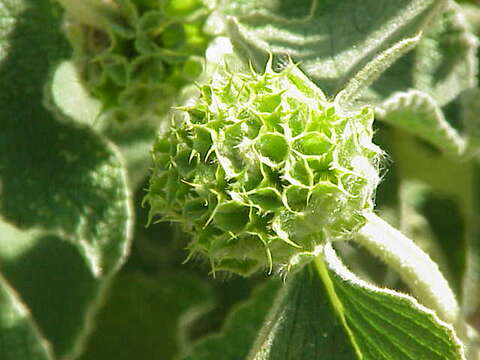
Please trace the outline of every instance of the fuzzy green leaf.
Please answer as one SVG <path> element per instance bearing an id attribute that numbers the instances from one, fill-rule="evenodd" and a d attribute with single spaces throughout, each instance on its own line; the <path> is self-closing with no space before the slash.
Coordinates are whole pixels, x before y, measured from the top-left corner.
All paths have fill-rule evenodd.
<path id="1" fill-rule="evenodd" d="M 49 346 L 39 333 L 28 311 L 13 290 L 2 276 L 0 276 L 0 345 L 0 358 L 3 360 L 53 360 Z"/>
<path id="2" fill-rule="evenodd" d="M 87 128 L 70 123 L 67 119 L 56 120 L 43 106 L 43 93 L 52 69 L 60 59 L 68 54 L 67 47 L 60 29 L 60 15 L 50 1 L 23 0 L 19 1 L 6 1 L 0 11 L 0 17 L 9 20 L 0 23 L 0 43 L 6 50 L 0 54 L 0 82 L 4 87 L 0 94 L 0 117 L 2 121 L 2 131 L 0 135 L 0 180 L 3 186 L 0 213 L 5 219 L 21 229 L 40 228 L 64 234 L 79 247 L 96 275 L 107 274 L 118 267 L 125 253 L 129 218 L 128 203 L 123 165 L 115 149 Z"/>
<path id="3" fill-rule="evenodd" d="M 463 299 L 461 289 L 463 276 L 465 269 L 465 251 L 463 227 L 459 207 L 450 197 L 444 197 L 439 193 L 435 191 L 426 183 L 422 181 L 405 178 L 400 180 L 399 189 L 400 224 L 398 228 L 411 239 L 415 239 L 415 243 L 433 259 L 459 299 Z M 457 252 L 458 256 L 447 256 L 453 252 Z M 448 213 L 448 217 L 438 216 Z"/>
<path id="4" fill-rule="evenodd" d="M 433 25 L 425 29 L 424 36 L 415 49 L 403 57 L 384 73 L 373 85 L 369 91 L 369 95 L 364 100 L 371 102 L 378 102 L 389 97 L 395 92 L 417 89 L 433 97 L 439 106 L 444 106 L 466 89 L 473 87 L 477 83 L 478 61 L 476 55 L 478 47 L 478 41 L 470 29 L 463 15 L 453 1 L 449 1 L 446 10 Z"/>
<path id="5" fill-rule="evenodd" d="M 480 304 L 480 276 L 478 271 L 480 262 L 480 190 L 480 159 L 477 159 L 475 164 L 472 166 L 473 174 L 472 179 L 475 187 L 473 191 L 471 208 L 466 221 L 467 231 L 466 229 L 468 253 L 466 259 L 465 277 L 463 283 L 463 305 L 465 313 L 469 315 L 473 314 L 478 308 Z"/>
<path id="6" fill-rule="evenodd" d="M 480 223 L 479 219 L 480 209 L 480 195 L 479 193 L 480 185 L 480 123 L 478 120 L 478 115 L 480 111 L 480 88 L 474 88 L 464 94 L 462 98 L 463 108 L 463 123 L 469 138 L 468 151 L 475 156 L 471 164 L 471 179 L 472 185 L 465 197 L 469 199 L 466 221 L 466 244 L 468 251 L 466 258 L 465 278 L 463 284 L 463 304 L 465 313 L 470 315 L 475 312 L 479 304 L 480 298 L 480 274 L 478 270 L 480 262 Z"/>
<path id="7" fill-rule="evenodd" d="M 217 360 L 215 359 L 230 360 L 245 359 L 248 354 L 249 348 L 253 345 L 255 338 L 265 319 L 269 309 L 281 285 L 278 281 L 272 280 L 256 289 L 248 300 L 234 308 L 226 320 L 226 322 L 221 332 L 210 335 L 202 339 L 194 345 L 182 359 L 185 360 Z"/>
<path id="8" fill-rule="evenodd" d="M 413 297 L 390 290 L 378 288 L 359 279 L 344 266 L 329 243 L 325 248 L 324 254 L 326 266 L 321 261 L 317 262 L 319 271 L 326 282 L 330 284 L 330 290 L 336 310 L 344 320 L 353 340 L 364 359 L 389 360 L 423 359 L 456 360 L 465 359 L 462 346 L 450 325 L 439 320 L 435 313 L 421 305 Z"/>
<path id="9" fill-rule="evenodd" d="M 317 359 L 350 360 L 355 358 L 355 353 L 352 346 L 342 328 L 340 321 L 336 318 L 329 302 L 328 296 L 324 286 L 311 266 L 307 266 L 292 276 L 278 295 L 273 307 L 260 332 L 248 358 L 250 360 L 302 360 Z"/>
<path id="10" fill-rule="evenodd" d="M 474 162 L 462 160 L 437 151 L 416 138 L 396 129 L 393 133 L 391 154 L 396 163 L 403 185 L 408 181 L 413 181 L 426 187 L 423 192 L 422 201 L 416 204 L 431 229 L 436 243 L 440 248 L 445 257 L 448 268 L 444 273 L 453 275 L 452 280 L 459 299 L 464 302 L 468 298 L 470 303 L 477 303 L 478 276 L 477 261 L 479 252 L 476 244 L 478 235 L 478 222 L 476 218 L 476 204 L 478 198 L 474 176 Z M 439 258 L 432 249 L 424 249 L 438 262 Z M 406 218 L 414 215 L 410 212 L 402 216 Z M 404 192 L 399 194 L 403 197 L 408 193 Z M 466 276 L 462 285 L 460 279 Z M 403 198 L 401 202 L 405 203 L 408 199 Z"/>
<path id="11" fill-rule="evenodd" d="M 478 119 L 478 115 L 480 112 L 480 88 L 476 87 L 471 89 L 463 94 L 461 98 L 462 106 L 462 124 L 465 129 L 466 133 L 468 137 L 468 151 L 476 156 L 480 153 L 480 122 Z"/>
<path id="12" fill-rule="evenodd" d="M 100 293 L 105 282 L 104 278 L 96 278 L 92 275 L 89 265 L 85 260 L 78 248 L 69 241 L 54 234 L 37 230 L 21 231 L 2 222 L 0 226 L 0 254 L 1 272 L 9 282 L 30 312 L 39 332 L 52 346 L 53 352 L 57 358 L 78 353 L 81 349 L 80 344 L 87 332 L 92 313 L 96 309 Z M 16 338 L 16 334 L 5 329 L 1 333 L 6 337 Z M 21 341 L 18 337 L 11 346 L 5 347 L 5 351 L 16 351 L 15 341 Z M 3 316 L 3 307 L 0 312 L 0 317 Z"/>
<path id="13" fill-rule="evenodd" d="M 96 328 L 89 339 L 85 352 L 79 359 L 84 360 L 106 359 L 129 360 L 171 359 L 175 354 L 180 346 L 179 341 L 179 334 L 182 323 L 210 309 L 212 305 L 212 290 L 198 278 L 182 271 L 161 271 L 158 276 L 148 276 L 139 272 L 123 273 L 119 274 L 113 283 L 106 302 L 98 314 Z"/>
<path id="14" fill-rule="evenodd" d="M 466 146 L 465 141 L 457 131 L 447 121 L 443 113 L 435 99 L 423 92 L 415 90 L 397 93 L 392 96 L 382 103 L 377 109 L 377 114 L 380 119 L 388 123 L 403 129 L 431 143 L 443 151 L 456 155 L 463 155 Z"/>
<path id="15" fill-rule="evenodd" d="M 108 114 L 102 113 L 100 102 L 87 93 L 72 62 L 64 60 L 56 70 L 52 82 L 52 96 L 51 103 L 52 107 L 70 117 L 77 122 L 88 124 L 103 134 L 118 147 L 126 162 L 130 188 L 135 190 L 137 186 L 144 179 L 148 172 L 150 165 L 150 158 L 149 153 L 157 131 L 159 117 L 149 117 L 130 122 L 111 121 Z"/>
<path id="16" fill-rule="evenodd" d="M 31 312 L 39 331 L 52 346 L 53 353 L 60 358 L 71 355 L 80 350 L 80 342 L 85 334 L 96 304 L 107 280 L 122 263 L 128 249 L 131 217 L 123 163 L 114 147 L 83 124 L 75 124 L 58 113 L 56 118 L 43 106 L 51 97 L 48 86 L 54 67 L 69 54 L 68 46 L 61 31 L 62 14 L 58 6 L 48 0 L 1 0 L 0 5 L 0 116 L 2 127 L 0 134 L 0 182 L 2 189 L 0 215 L 5 222 L 0 243 L 0 260 L 2 273 Z M 10 346 L 17 347 L 21 340 L 16 332 L 3 330 L 2 336 L 11 338 Z M 6 353 L 16 349 L 2 348 Z M 5 309 L 0 308 L 0 317 Z"/>
<path id="17" fill-rule="evenodd" d="M 376 61 L 375 67 L 368 70 L 372 75 L 377 76 L 398 58 L 409 46 L 398 46 L 405 40 L 414 38 L 444 6 L 446 2 L 442 0 L 384 0 L 381 7 L 376 0 L 358 1 L 326 1 L 305 0 L 301 1 L 264 2 L 261 6 L 256 1 L 228 2 L 229 6 L 224 11 L 233 15 L 229 25 L 230 35 L 236 48 L 258 68 L 262 69 L 269 53 L 279 56 L 288 56 L 300 64 L 303 71 L 309 76 L 331 97 L 345 87 L 347 83 L 371 63 Z M 359 80 L 368 83 L 373 78 L 363 74 Z"/>

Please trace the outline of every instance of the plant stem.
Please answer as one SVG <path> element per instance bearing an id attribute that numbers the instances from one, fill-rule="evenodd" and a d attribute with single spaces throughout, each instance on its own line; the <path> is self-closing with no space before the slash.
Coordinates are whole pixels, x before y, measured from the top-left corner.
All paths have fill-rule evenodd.
<path id="1" fill-rule="evenodd" d="M 399 273 L 402 279 L 410 288 L 416 297 L 426 306 L 436 311 L 440 319 L 454 325 L 464 323 L 459 318 L 459 307 L 453 292 L 434 261 L 410 239 L 394 228 L 375 214 L 368 214 L 366 223 L 355 237 L 355 241 L 363 246 L 373 254 L 377 256 Z"/>

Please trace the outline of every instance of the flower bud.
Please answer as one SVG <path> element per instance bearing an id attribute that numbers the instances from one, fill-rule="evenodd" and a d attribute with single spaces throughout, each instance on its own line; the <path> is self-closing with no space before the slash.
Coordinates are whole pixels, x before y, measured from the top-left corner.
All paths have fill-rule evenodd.
<path id="1" fill-rule="evenodd" d="M 100 100 L 106 113 L 112 118 L 122 120 L 159 117 L 169 110 L 180 89 L 199 76 L 203 69 L 203 57 L 210 38 L 202 29 L 210 9 L 204 4 L 203 0 L 160 0 L 156 1 L 144 0 L 140 1 L 124 0 L 113 1 L 101 0 L 76 1 L 70 0 L 61 0 L 67 11 L 66 29 L 69 39 L 74 49 L 74 61 L 87 90 Z"/>
<path id="2" fill-rule="evenodd" d="M 193 237 L 188 247 L 192 255 L 201 254 L 207 256 L 215 270 L 226 270 L 247 275 L 259 269 L 293 265 L 296 255 L 312 254 L 317 246 L 327 241 L 347 239 L 365 223 L 364 212 L 372 210 L 374 192 L 379 180 L 377 163 L 382 150 L 372 143 L 373 112 L 368 108 L 353 112 L 343 111 L 335 101 L 330 102 L 318 88 L 292 63 L 280 72 L 274 72 L 269 63 L 264 74 L 231 74 L 225 69 L 219 71 L 207 85 L 201 86 L 199 99 L 174 117 L 170 128 L 160 134 L 153 149 L 153 172 L 146 201 L 151 205 L 150 216 L 179 223 Z"/>

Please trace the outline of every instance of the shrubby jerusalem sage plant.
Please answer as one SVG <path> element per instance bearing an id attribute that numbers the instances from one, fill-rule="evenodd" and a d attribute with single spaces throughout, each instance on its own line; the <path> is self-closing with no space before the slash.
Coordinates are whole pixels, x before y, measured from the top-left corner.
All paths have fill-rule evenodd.
<path id="1" fill-rule="evenodd" d="M 195 360 L 311 360 L 324 359 L 403 360 L 480 360 L 478 316 L 480 303 L 479 150 L 478 28 L 480 8 L 474 1 L 432 0 L 57 0 L 0 0 L 0 139 L 0 360 L 130 359 Z M 234 273 L 223 282 L 207 273 Z M 203 260 L 181 264 L 183 258 Z"/>

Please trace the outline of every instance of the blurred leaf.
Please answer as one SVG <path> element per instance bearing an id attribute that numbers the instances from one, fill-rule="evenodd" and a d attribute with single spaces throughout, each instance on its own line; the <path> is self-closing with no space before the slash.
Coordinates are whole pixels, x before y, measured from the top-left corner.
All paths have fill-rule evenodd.
<path id="1" fill-rule="evenodd" d="M 464 140 L 460 135 L 446 120 L 442 111 L 435 100 L 427 94 L 416 90 L 396 93 L 381 104 L 376 111 L 378 117 L 382 120 L 392 125 L 403 129 L 437 146 L 440 150 L 457 155 L 463 155 L 466 146 Z"/>
<path id="2" fill-rule="evenodd" d="M 430 185 L 434 191 L 443 195 L 459 197 L 462 207 L 467 205 L 472 194 L 471 173 L 470 163 L 440 152 L 435 148 L 424 142 L 400 130 L 396 130 L 392 143 L 391 155 L 398 167 L 399 175 L 403 178 L 418 179 Z"/>
<path id="3" fill-rule="evenodd" d="M 225 11 L 233 16 L 230 22 L 230 35 L 237 50 L 241 53 L 259 69 L 263 69 L 269 52 L 276 56 L 287 56 L 300 63 L 302 70 L 317 83 L 328 96 L 332 97 L 345 87 L 353 78 L 367 68 L 369 63 L 376 62 L 375 67 L 368 70 L 371 76 L 363 73 L 361 81 L 371 81 L 396 60 L 410 46 L 401 46 L 402 42 L 417 36 L 443 8 L 446 2 L 442 0 L 384 0 L 381 7 L 376 0 L 358 1 L 348 0 L 339 2 L 331 0 L 323 1 L 310 0 L 296 1 L 268 1 L 261 4 L 252 0 L 229 2 Z"/>
<path id="4" fill-rule="evenodd" d="M 465 275 L 463 283 L 463 301 L 462 305 L 464 312 L 467 316 L 471 316 L 480 310 L 480 222 L 480 158 L 477 158 L 472 166 L 473 170 L 472 182 L 474 186 L 473 190 L 471 207 L 466 215 L 466 240 L 468 251 L 466 257 L 466 262 Z"/>
<path id="5" fill-rule="evenodd" d="M 47 343 L 41 337 L 28 311 L 17 297 L 13 289 L 9 287 L 5 279 L 0 276 L 0 307 L 2 310 L 0 313 L 0 358 L 4 360 L 52 360 L 51 351 Z"/>
<path id="6" fill-rule="evenodd" d="M 30 311 L 40 331 L 51 344 L 54 352 L 59 358 L 69 356 L 80 350 L 80 341 L 86 333 L 88 324 L 102 289 L 111 275 L 121 264 L 128 250 L 130 222 L 129 198 L 122 161 L 113 147 L 89 128 L 62 117 L 54 118 L 43 105 L 44 93 L 50 90 L 47 86 L 51 72 L 59 61 L 69 55 L 68 47 L 60 29 L 61 13 L 56 4 L 48 0 L 1 0 L 0 12 L 0 83 L 3 87 L 0 93 L 0 116 L 2 127 L 0 134 L 0 182 L 2 190 L 0 216 L 11 225 L 3 224 L 2 228 L 9 227 L 10 231 L 3 234 L 0 243 L 0 257 L 1 271 Z M 3 336 L 15 337 L 16 333 L 3 332 Z M 17 346 L 21 339 L 10 341 Z"/>
<path id="7" fill-rule="evenodd" d="M 149 173 L 151 166 L 151 156 L 150 152 L 158 130 L 158 124 L 161 119 L 149 119 L 154 121 L 147 121 L 143 119 L 122 123 L 116 123 L 107 117 L 101 125 L 102 127 L 101 132 L 117 145 L 125 160 L 127 167 L 129 182 L 132 191 L 136 190 L 137 188 Z"/>
<path id="8" fill-rule="evenodd" d="M 464 359 L 463 349 L 451 326 L 439 320 L 435 313 L 421 305 L 413 298 L 407 295 L 398 293 L 392 290 L 378 288 L 359 279 L 345 267 L 329 243 L 325 248 L 324 254 L 326 265 L 321 261 L 316 262 L 320 272 L 327 283 L 337 311 L 345 319 L 345 323 L 350 331 L 355 343 L 364 359 L 388 360 L 423 359 L 450 359 L 455 360 Z"/>
<path id="9" fill-rule="evenodd" d="M 343 329 L 332 308 L 325 288 L 320 279 L 312 267 L 306 266 L 291 277 L 286 285 L 281 289 L 264 325 L 248 358 L 252 360 L 294 360 L 327 359 L 338 360 L 342 359 L 349 360 L 356 358 L 355 353 Z"/>
<path id="10" fill-rule="evenodd" d="M 392 150 L 391 155 L 397 165 L 402 182 L 413 181 L 421 183 L 428 187 L 428 191 L 423 194 L 424 198 L 417 204 L 419 213 L 424 216 L 430 227 L 435 240 L 445 257 L 448 268 L 447 274 L 451 274 L 455 291 L 461 300 L 465 294 L 460 283 L 467 270 L 467 260 L 470 256 L 470 238 L 467 222 L 472 222 L 472 206 L 475 201 L 474 192 L 473 176 L 471 162 L 444 154 L 402 131 L 396 130 L 395 136 L 392 140 Z M 440 260 L 434 253 L 430 253 L 435 259 Z M 409 201 L 407 198 L 401 201 Z"/>
<path id="11" fill-rule="evenodd" d="M 227 360 L 232 360 L 245 359 L 265 318 L 270 307 L 273 302 L 278 289 L 281 285 L 279 280 L 270 279 L 267 283 L 254 290 L 253 294 L 248 300 L 232 309 L 221 332 L 216 334 L 206 336 L 192 347 L 185 356 L 180 359 L 189 360 L 214 360 L 218 359 Z"/>
<path id="12" fill-rule="evenodd" d="M 72 243 L 56 235 L 34 230 L 29 232 L 21 231 L 3 223 L 0 227 L 1 238 L 0 243 L 0 270 L 29 310 L 34 321 L 38 326 L 38 330 L 51 344 L 55 354 L 61 356 L 69 354 L 74 354 L 81 350 L 80 342 L 87 333 L 87 328 L 92 314 L 96 308 L 102 286 L 105 282 L 105 278 L 95 278 L 84 258 Z M 4 336 L 16 336 L 5 332 Z"/>
<path id="13" fill-rule="evenodd" d="M 107 300 L 99 314 L 95 331 L 91 335 L 86 352 L 81 356 L 81 360 L 113 359 L 121 360 L 142 359 L 171 359 L 179 351 L 179 330 L 180 322 L 187 317 L 194 317 L 207 310 L 212 306 L 212 293 L 210 288 L 198 278 L 182 271 L 175 273 L 162 273 L 158 276 L 147 276 L 140 273 L 122 273 L 115 279 Z"/>
<path id="14" fill-rule="evenodd" d="M 477 0 L 470 0 L 471 4 L 466 3 L 466 1 L 461 3 L 461 8 L 462 12 L 467 19 L 470 25 L 474 31 L 477 35 L 480 34 L 480 2 L 479 4 Z M 475 1 L 477 1 L 477 4 L 474 4 Z"/>
<path id="15" fill-rule="evenodd" d="M 78 122 L 87 124 L 107 137 L 117 145 L 126 162 L 130 188 L 134 191 L 140 183 L 147 176 L 150 165 L 150 151 L 157 132 L 157 128 L 161 118 L 151 117 L 135 119 L 135 121 L 128 121 L 122 122 L 109 113 L 102 112 L 101 105 L 98 100 L 89 95 L 83 86 L 74 66 L 71 61 L 64 61 L 56 68 L 52 83 L 52 97 L 49 104 L 53 111 L 66 115 Z"/>
<path id="16" fill-rule="evenodd" d="M 55 13 L 56 8 L 47 0 L 7 1 L 0 11 L 0 17 L 12 20 L 1 22 L 0 42 L 8 50 L 0 55 L 0 83 L 9 87 L 0 93 L 0 117 L 2 121 L 2 131 L 0 135 L 0 179 L 3 193 L 0 211 L 5 220 L 22 229 L 37 227 L 55 231 L 76 244 L 81 250 L 96 275 L 107 274 L 116 269 L 125 255 L 129 217 L 127 193 L 123 165 L 114 149 L 89 129 L 67 122 L 60 122 L 54 119 L 42 105 L 44 87 L 53 66 L 66 54 L 64 38 L 60 31 L 60 15 Z"/>
<path id="17" fill-rule="evenodd" d="M 118 268 L 124 257 L 128 248 L 129 216 L 128 199 L 123 166 L 116 152 L 102 140 L 86 129 L 56 122 L 51 118 L 43 118 L 35 115 L 29 125 L 23 124 L 19 113 L 12 121 L 3 121 L 4 130 L 0 136 L 0 177 L 3 187 L 1 213 L 5 219 L 22 229 L 39 228 L 54 231 L 78 246 L 88 262 L 91 270 L 96 276 L 107 275 Z"/>
<path id="18" fill-rule="evenodd" d="M 93 127 L 97 125 L 98 116 L 100 115 L 101 105 L 99 101 L 89 95 L 84 87 L 72 61 L 62 61 L 55 70 L 51 83 L 52 89 L 51 93 L 52 99 L 52 105 L 57 108 L 70 118 L 78 122 L 87 124 Z"/>
<path id="19" fill-rule="evenodd" d="M 468 149 L 471 154 L 478 157 L 480 154 L 480 123 L 479 119 L 480 107 L 480 88 L 476 87 L 469 90 L 463 93 L 461 99 L 462 107 L 461 114 L 462 124 L 468 137 Z"/>
<path id="20" fill-rule="evenodd" d="M 411 239 L 438 264 L 441 272 L 447 279 L 458 297 L 461 298 L 461 283 L 464 267 L 463 248 L 457 245 L 463 234 L 459 229 L 461 225 L 457 221 L 462 219 L 452 204 L 438 197 L 428 184 L 421 181 L 405 178 L 401 180 L 399 195 L 400 221 L 399 230 Z M 446 211 L 450 211 L 448 220 L 442 218 L 441 213 Z M 435 221 L 436 217 L 431 217 L 434 208 L 438 209 L 435 214 L 440 221 Z M 451 205 L 446 210 L 445 205 Z"/>
<path id="21" fill-rule="evenodd" d="M 468 207 L 465 211 L 466 235 L 466 241 L 467 247 L 465 275 L 463 283 L 463 301 L 462 305 L 466 315 L 471 316 L 477 311 L 480 304 L 480 123 L 478 115 L 480 112 L 480 88 L 474 88 L 467 92 L 462 96 L 462 120 L 469 138 L 469 150 L 473 157 L 471 163 L 472 175 L 471 179 L 472 183 L 471 192 L 469 199 Z"/>
<path id="22" fill-rule="evenodd" d="M 371 103 L 378 103 L 398 92 L 416 89 L 430 95 L 440 107 L 450 102 L 463 91 L 473 86 L 477 83 L 476 77 L 478 69 L 478 61 L 476 54 L 478 47 L 478 41 L 470 30 L 466 21 L 455 2 L 449 0 L 447 8 L 437 21 L 425 30 L 425 35 L 414 50 L 404 56 L 384 73 L 372 86 L 364 100 Z"/>
<path id="23" fill-rule="evenodd" d="M 478 64 L 477 54 L 478 46 L 478 41 L 470 29 L 458 6 L 451 0 L 447 9 L 436 23 L 431 27 L 415 50 L 417 60 L 412 75 L 414 82 L 414 88 L 429 94 L 442 106 L 448 103 L 455 98 L 463 91 L 476 85 L 477 81 L 476 77 Z"/>

